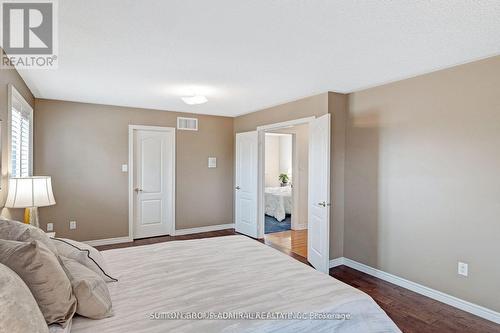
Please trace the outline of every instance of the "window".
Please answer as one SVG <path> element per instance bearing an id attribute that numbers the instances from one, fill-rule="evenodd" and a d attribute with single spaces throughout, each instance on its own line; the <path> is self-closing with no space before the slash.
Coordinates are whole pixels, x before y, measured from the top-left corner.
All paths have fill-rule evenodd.
<path id="1" fill-rule="evenodd" d="M 9 120 L 10 146 L 10 177 L 27 177 L 32 175 L 32 144 L 33 122 L 33 110 L 31 107 L 16 89 L 10 84 L 9 89 L 10 104 L 9 102 Z"/>

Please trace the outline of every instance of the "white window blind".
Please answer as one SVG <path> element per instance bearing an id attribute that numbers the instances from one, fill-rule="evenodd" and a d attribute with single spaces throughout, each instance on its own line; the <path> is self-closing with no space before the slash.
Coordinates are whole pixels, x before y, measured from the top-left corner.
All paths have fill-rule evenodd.
<path id="1" fill-rule="evenodd" d="M 12 87 L 10 116 L 11 152 L 11 177 L 27 177 L 31 175 L 32 155 L 32 109 L 19 93 Z"/>

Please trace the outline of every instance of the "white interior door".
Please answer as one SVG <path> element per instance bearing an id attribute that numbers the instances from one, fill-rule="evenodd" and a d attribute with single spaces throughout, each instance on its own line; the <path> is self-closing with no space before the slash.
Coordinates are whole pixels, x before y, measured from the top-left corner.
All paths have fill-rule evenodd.
<path id="1" fill-rule="evenodd" d="M 317 270 L 328 273 L 329 267 L 329 231 L 330 199 L 330 113 L 314 120 L 310 123 L 309 146 L 309 191 L 308 195 L 309 199 L 308 208 L 308 260 Z"/>
<path id="2" fill-rule="evenodd" d="M 175 129 L 155 130 L 144 130 L 140 129 L 135 131 L 134 158 L 134 204 L 135 208 L 134 229 L 134 238 L 141 238 L 172 234 L 174 214 L 174 176 L 175 154 Z"/>
<path id="3" fill-rule="evenodd" d="M 235 178 L 235 230 L 240 233 L 256 238 L 258 237 L 258 220 L 257 218 L 258 206 L 258 137 L 257 131 L 252 132 L 236 133 L 236 155 Z"/>

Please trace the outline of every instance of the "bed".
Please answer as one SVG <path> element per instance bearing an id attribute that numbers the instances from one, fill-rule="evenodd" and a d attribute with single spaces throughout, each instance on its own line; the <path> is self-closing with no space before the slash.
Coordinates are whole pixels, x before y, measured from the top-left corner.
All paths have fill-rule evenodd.
<path id="1" fill-rule="evenodd" d="M 71 333 L 116 333 L 133 332 L 137 333 L 192 332 L 303 332 L 401 332 L 384 312 L 368 295 L 263 244 L 244 236 L 235 235 L 195 240 L 186 240 L 104 251 L 102 253 L 110 269 L 120 281 L 108 285 L 113 302 L 114 316 L 100 320 L 92 320 L 77 316 L 73 318 Z M 349 320 L 178 320 L 157 319 L 167 317 L 166 313 L 205 313 L 210 310 L 215 314 L 226 311 L 237 313 L 299 312 L 335 313 L 342 316 L 351 315 Z"/>
<path id="2" fill-rule="evenodd" d="M 285 187 L 266 187 L 264 201 L 265 199 L 265 214 L 269 216 L 273 217 L 280 222 L 284 220 L 287 214 L 292 214 L 292 189 L 289 185 Z"/>

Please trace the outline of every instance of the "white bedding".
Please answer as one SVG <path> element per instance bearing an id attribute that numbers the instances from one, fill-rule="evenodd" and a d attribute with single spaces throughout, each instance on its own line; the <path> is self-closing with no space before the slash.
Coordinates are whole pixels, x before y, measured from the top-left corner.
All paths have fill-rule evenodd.
<path id="1" fill-rule="evenodd" d="M 265 187 L 265 214 L 271 216 L 275 218 L 280 222 L 284 220 L 287 214 L 292 214 L 292 196 L 290 185 L 285 187 Z"/>
<path id="2" fill-rule="evenodd" d="M 356 333 L 401 332 L 384 312 L 368 295 L 265 245 L 244 236 L 226 236 L 196 240 L 176 241 L 150 245 L 110 250 L 102 252 L 113 275 L 118 277 L 118 282 L 108 284 L 113 302 L 114 316 L 100 320 L 92 320 L 77 316 L 73 318 L 72 333 L 120 333 L 209 332 L 351 332 Z M 281 311 L 350 313 L 351 320 L 150 320 L 151 313 L 178 312 L 228 311 L 249 312 L 272 312 Z"/>

